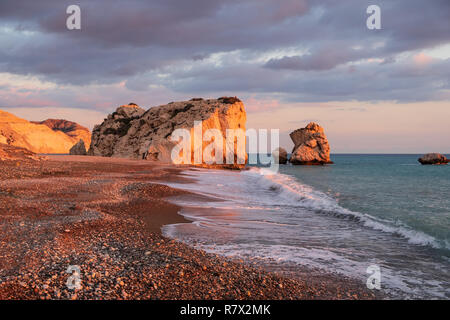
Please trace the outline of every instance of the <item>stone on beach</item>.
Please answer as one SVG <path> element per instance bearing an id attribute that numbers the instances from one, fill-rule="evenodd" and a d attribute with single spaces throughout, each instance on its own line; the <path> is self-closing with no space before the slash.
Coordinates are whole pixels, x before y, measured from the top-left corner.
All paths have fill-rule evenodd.
<path id="1" fill-rule="evenodd" d="M 450 161 L 450 160 L 445 157 L 444 155 L 437 153 L 430 153 L 426 154 L 417 160 L 423 165 L 441 165 L 448 164 Z"/>
<path id="2" fill-rule="evenodd" d="M 291 155 L 290 162 L 295 165 L 316 165 L 331 164 L 330 157 L 330 149 L 329 144 L 322 127 L 315 123 L 311 122 L 304 128 L 298 129 L 289 134 L 294 143 L 294 147 Z"/>

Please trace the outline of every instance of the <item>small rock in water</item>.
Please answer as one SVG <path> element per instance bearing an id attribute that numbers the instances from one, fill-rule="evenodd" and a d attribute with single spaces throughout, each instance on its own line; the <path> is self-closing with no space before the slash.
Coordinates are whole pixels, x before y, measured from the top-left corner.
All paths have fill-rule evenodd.
<path id="1" fill-rule="evenodd" d="M 428 153 L 430 154 L 426 154 L 422 157 L 417 160 L 423 165 L 441 165 L 448 164 L 450 161 L 450 160 L 445 157 L 444 155 L 437 153 Z"/>
<path id="2" fill-rule="evenodd" d="M 273 158 L 274 156 L 275 163 L 284 164 L 286 164 L 288 159 L 287 156 L 287 152 L 284 148 L 278 147 L 272 154 Z"/>

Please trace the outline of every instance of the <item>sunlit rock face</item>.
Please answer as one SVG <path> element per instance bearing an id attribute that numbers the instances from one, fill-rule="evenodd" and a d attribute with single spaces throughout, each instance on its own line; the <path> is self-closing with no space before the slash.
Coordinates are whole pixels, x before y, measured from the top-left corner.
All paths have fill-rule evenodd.
<path id="1" fill-rule="evenodd" d="M 246 112 L 243 104 L 238 98 L 228 97 L 216 99 L 207 99 L 196 98 L 189 101 L 174 102 L 164 105 L 153 107 L 146 111 L 135 104 L 131 104 L 120 107 L 106 118 L 103 123 L 94 127 L 89 151 L 89 155 L 153 160 L 168 163 L 172 162 L 171 154 L 176 142 L 170 140 L 172 133 L 177 129 L 188 129 L 192 138 L 194 134 L 194 121 L 201 121 L 203 134 L 209 129 L 217 129 L 223 137 L 223 162 L 226 163 L 225 140 L 227 129 L 241 129 L 245 134 Z M 201 141 L 202 151 L 211 141 Z M 194 157 L 194 145 L 192 145 L 192 160 Z M 234 147 L 237 156 L 237 143 Z"/>
<path id="2" fill-rule="evenodd" d="M 445 165 L 449 163 L 450 161 L 450 160 L 445 157 L 444 155 L 437 153 L 428 153 L 430 154 L 426 154 L 422 157 L 417 160 L 423 165 Z"/>
<path id="3" fill-rule="evenodd" d="M 55 132 L 60 131 L 64 133 L 71 138 L 74 144 L 78 143 L 81 138 L 85 144 L 90 145 L 91 137 L 91 133 L 89 129 L 74 122 L 62 119 L 48 119 L 43 121 L 38 122 L 34 121 L 30 121 L 33 123 L 46 125 Z"/>
<path id="4" fill-rule="evenodd" d="M 0 142 L 12 146 L 22 147 L 36 153 L 69 153 L 70 148 L 79 141 L 76 131 L 83 131 L 83 134 L 89 136 L 90 134 L 88 129 L 80 126 L 76 123 L 64 120 L 54 120 L 60 123 L 70 124 L 70 126 L 79 128 L 73 132 L 66 126 L 66 132 L 63 130 L 52 129 L 50 123 L 31 122 L 20 118 L 10 113 L 0 110 Z"/>
<path id="5" fill-rule="evenodd" d="M 298 129 L 289 134 L 294 143 L 294 147 L 291 155 L 290 162 L 295 165 L 316 165 L 331 164 L 330 157 L 330 149 L 329 144 L 322 127 L 315 123 L 311 122 L 304 128 Z"/>

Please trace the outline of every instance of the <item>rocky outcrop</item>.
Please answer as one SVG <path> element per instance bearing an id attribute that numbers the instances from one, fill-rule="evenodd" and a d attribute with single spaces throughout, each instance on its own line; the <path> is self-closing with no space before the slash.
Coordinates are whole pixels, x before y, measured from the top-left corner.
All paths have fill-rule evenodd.
<path id="1" fill-rule="evenodd" d="M 38 122 L 34 121 L 30 121 L 33 123 L 46 125 L 47 126 L 54 131 L 60 131 L 64 133 L 73 139 L 74 143 L 78 142 L 81 138 L 87 145 L 90 145 L 91 137 L 91 133 L 89 129 L 74 122 L 62 119 L 48 119 L 43 121 Z"/>
<path id="2" fill-rule="evenodd" d="M 283 148 L 280 147 L 273 151 L 272 155 L 274 158 L 275 163 L 284 164 L 286 164 L 288 159 L 287 158 L 287 151 Z"/>
<path id="3" fill-rule="evenodd" d="M 74 145 L 69 151 L 70 155 L 87 155 L 87 153 L 84 141 L 82 140 L 84 139 L 80 139 L 79 142 Z"/>
<path id="4" fill-rule="evenodd" d="M 242 129 L 245 133 L 246 112 L 243 104 L 239 99 L 230 97 L 223 97 L 218 99 L 207 99 L 195 98 L 189 101 L 175 102 L 151 108 L 147 111 L 134 104 L 125 105 L 120 107 L 106 118 L 102 124 L 94 127 L 92 135 L 92 140 L 88 154 L 97 156 L 118 157 L 137 159 L 157 160 L 163 162 L 172 162 L 171 155 L 172 149 L 177 144 L 169 139 L 174 130 L 183 128 L 190 130 L 191 138 L 193 134 L 194 121 L 202 121 L 202 133 L 209 129 L 218 129 L 225 139 L 227 129 Z M 202 146 L 203 150 L 210 142 L 203 142 Z M 225 141 L 223 142 L 225 164 Z M 192 146 L 192 154 L 194 149 Z"/>
<path id="5" fill-rule="evenodd" d="M 113 157 L 136 158 L 142 157 L 139 152 L 134 154 L 134 146 L 127 146 L 126 144 L 128 141 L 127 134 L 134 120 L 138 120 L 146 111 L 133 103 L 128 105 L 124 105 L 116 109 L 116 111 L 109 115 L 102 124 L 95 126 L 92 133 L 92 138 L 88 154 L 98 156 Z M 123 143 L 119 143 L 122 139 Z"/>
<path id="6" fill-rule="evenodd" d="M 69 153 L 70 148 L 79 140 L 72 137 L 61 130 L 52 130 L 49 126 L 38 123 L 34 123 L 18 117 L 10 113 L 0 110 L 0 143 L 15 146 L 22 147 L 36 153 Z"/>
<path id="7" fill-rule="evenodd" d="M 6 144 L 0 143 L 0 161 L 11 160 L 44 160 L 45 158 L 46 157 L 41 157 L 30 151 L 24 148 L 20 147 L 13 146 Z"/>
<path id="8" fill-rule="evenodd" d="M 450 161 L 450 160 L 445 157 L 444 155 L 437 153 L 428 153 L 430 154 L 426 154 L 422 157 L 417 160 L 423 165 L 444 165 L 449 163 Z"/>
<path id="9" fill-rule="evenodd" d="M 295 165 L 316 165 L 331 164 L 330 157 L 330 149 L 329 144 L 324 132 L 324 129 L 315 123 L 311 122 L 304 128 L 298 129 L 289 134 L 294 143 L 294 147 L 291 155 L 290 162 Z"/>

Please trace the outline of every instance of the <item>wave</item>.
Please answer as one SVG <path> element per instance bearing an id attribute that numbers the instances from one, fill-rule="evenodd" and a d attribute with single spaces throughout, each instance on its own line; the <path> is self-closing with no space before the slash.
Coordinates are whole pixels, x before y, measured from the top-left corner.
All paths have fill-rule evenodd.
<path id="1" fill-rule="evenodd" d="M 266 204 L 278 205 L 282 206 L 285 205 L 307 209 L 319 214 L 325 214 L 340 218 L 358 222 L 369 228 L 392 234 L 407 239 L 409 243 L 424 246 L 430 246 L 437 249 L 450 249 L 449 243 L 445 241 L 441 241 L 421 231 L 415 230 L 408 226 L 397 221 L 392 221 L 375 217 L 368 214 L 352 211 L 342 207 L 332 198 L 322 192 L 318 191 L 307 185 L 301 183 L 294 178 L 288 175 L 279 173 L 270 175 L 258 168 L 254 167 L 240 174 L 256 177 L 259 185 L 274 194 Z"/>

